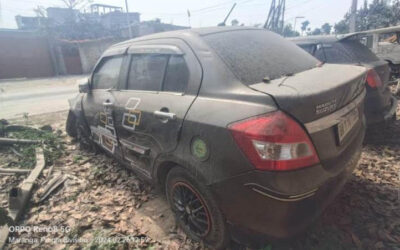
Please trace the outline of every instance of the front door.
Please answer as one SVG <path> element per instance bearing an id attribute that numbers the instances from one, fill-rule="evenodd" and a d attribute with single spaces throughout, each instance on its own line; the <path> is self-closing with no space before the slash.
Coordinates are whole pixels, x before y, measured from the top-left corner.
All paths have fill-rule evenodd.
<path id="1" fill-rule="evenodd" d="M 130 162 L 131 167 L 151 178 L 151 167 L 155 158 L 161 154 L 173 151 L 177 145 L 180 131 L 185 115 L 197 94 L 201 79 L 201 70 L 197 60 L 189 49 L 181 41 L 180 46 L 164 46 L 160 44 L 149 45 L 149 48 L 143 48 L 148 45 L 135 45 L 127 50 L 130 57 L 130 63 L 126 73 L 127 77 L 126 83 L 116 95 L 118 102 L 116 109 L 116 126 L 125 159 Z"/>
<path id="2" fill-rule="evenodd" d="M 97 66 L 93 74 L 91 81 L 91 89 L 85 96 L 83 100 L 83 107 L 87 121 L 90 127 L 91 135 L 92 140 L 110 153 L 115 155 L 118 143 L 116 131 L 114 125 L 114 120 L 113 107 L 116 101 L 114 93 L 116 92 L 120 76 L 121 66 L 125 56 L 118 55 L 120 56 L 104 57 Z"/>

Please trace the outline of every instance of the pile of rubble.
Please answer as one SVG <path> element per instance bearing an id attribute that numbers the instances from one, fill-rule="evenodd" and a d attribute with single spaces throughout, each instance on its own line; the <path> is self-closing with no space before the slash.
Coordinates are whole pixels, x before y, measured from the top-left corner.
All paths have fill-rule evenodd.
<path id="1" fill-rule="evenodd" d="M 108 249 L 113 247 L 138 248 L 145 248 L 152 247 L 160 249 L 170 248 L 175 249 L 193 249 L 202 248 L 199 243 L 191 242 L 182 231 L 176 227 L 173 217 L 163 196 L 154 191 L 150 185 L 140 180 L 131 172 L 123 168 L 115 161 L 102 154 L 95 154 L 79 149 L 79 144 L 73 141 L 63 133 L 59 135 L 63 142 L 63 155 L 42 171 L 42 176 L 36 180 L 37 187 L 34 191 L 30 208 L 26 213 L 21 224 L 29 230 L 15 231 L 9 237 L 8 249 L 35 248 L 43 248 L 62 249 L 68 246 L 74 248 L 99 248 Z M 11 185 L 16 185 L 23 180 L 16 176 L 7 176 L 0 181 L 0 187 L 3 202 L 1 206 L 7 208 L 8 193 Z M 1 152 L 5 158 L 13 157 L 11 153 Z M 61 123 L 54 126 L 61 128 L 65 124 Z"/>

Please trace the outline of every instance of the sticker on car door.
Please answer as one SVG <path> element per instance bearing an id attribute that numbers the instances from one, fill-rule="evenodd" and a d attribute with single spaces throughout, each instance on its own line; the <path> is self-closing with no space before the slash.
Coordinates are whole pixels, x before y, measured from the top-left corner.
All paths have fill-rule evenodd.
<path id="1" fill-rule="evenodd" d="M 127 102 L 125 106 L 125 110 L 128 111 L 123 113 L 122 126 L 126 129 L 130 131 L 135 131 L 136 126 L 140 126 L 141 116 L 141 111 L 137 109 L 140 103 L 140 98 L 130 98 Z"/>
<path id="2" fill-rule="evenodd" d="M 98 117 L 98 121 L 97 126 L 90 126 L 91 132 L 91 136 L 93 141 L 98 144 L 111 153 L 114 153 L 117 146 L 117 140 L 116 133 L 114 125 L 114 121 L 112 116 L 112 112 L 111 108 L 109 108 L 105 107 L 103 111 L 98 113 L 96 116 Z"/>

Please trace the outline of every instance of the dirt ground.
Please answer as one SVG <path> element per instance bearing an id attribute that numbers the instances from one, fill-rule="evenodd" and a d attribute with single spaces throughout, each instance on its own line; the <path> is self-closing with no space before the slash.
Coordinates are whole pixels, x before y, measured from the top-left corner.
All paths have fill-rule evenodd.
<path id="1" fill-rule="evenodd" d="M 41 187 L 35 190 L 32 203 L 21 225 L 46 227 L 51 226 L 58 228 L 67 227 L 69 232 L 31 232 L 15 233 L 11 236 L 20 240 L 7 245 L 6 249 L 30 249 L 34 248 L 59 249 L 204 249 L 202 245 L 191 241 L 176 225 L 164 197 L 146 183 L 137 178 L 134 174 L 124 169 L 115 161 L 102 154 L 95 154 L 80 150 L 78 144 L 65 134 L 64 128 L 66 112 L 42 116 L 30 117 L 28 121 L 21 119 L 18 123 L 51 124 L 54 130 L 60 130 L 66 152 L 53 165 L 46 168 L 39 182 L 42 188 L 52 177 L 62 174 L 68 177 L 67 181 L 46 200 L 38 204 L 38 198 L 43 191 Z M 382 129 L 368 131 L 360 162 L 351 179 L 345 186 L 343 191 L 324 213 L 305 234 L 292 241 L 268 244 L 264 249 L 400 249 L 400 120 Z M 13 176 L 5 176 L 0 179 L 0 195 L 1 207 L 7 207 L 7 192 L 11 185 L 21 180 Z M 121 243 L 93 239 L 126 239 Z M 39 239 L 38 242 L 25 242 L 30 239 Z M 244 248 L 234 245 L 233 249 Z"/>

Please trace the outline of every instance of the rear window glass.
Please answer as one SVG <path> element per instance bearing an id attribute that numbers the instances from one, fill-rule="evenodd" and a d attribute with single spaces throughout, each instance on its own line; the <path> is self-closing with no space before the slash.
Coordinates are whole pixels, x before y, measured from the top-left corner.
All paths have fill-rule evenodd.
<path id="1" fill-rule="evenodd" d="M 324 50 L 326 57 L 328 63 L 366 63 L 375 61 L 379 60 L 374 53 L 365 46 L 359 42 L 354 40 L 346 40 L 344 41 L 336 42 L 332 44 L 324 44 Z"/>
<path id="2" fill-rule="evenodd" d="M 163 91 L 176 92 L 184 92 L 188 83 L 189 75 L 189 71 L 185 61 L 183 57 L 181 56 L 171 56 L 169 59 L 163 87 Z"/>
<path id="3" fill-rule="evenodd" d="M 365 62 L 363 63 L 377 61 L 379 60 L 377 56 L 370 50 L 364 45 L 357 41 L 353 40 L 345 40 L 347 41 L 342 41 L 341 43 L 347 51 L 353 58 L 354 62 Z"/>
<path id="4" fill-rule="evenodd" d="M 313 57 L 297 46 L 293 43 L 282 38 L 274 33 L 262 30 L 242 30 L 238 31 L 224 32 L 211 34 L 203 36 L 204 40 L 211 46 L 232 71 L 243 83 L 248 85 L 261 82 L 266 77 L 272 80 L 276 79 L 288 74 L 293 74 L 313 68 L 318 64 L 318 60 Z"/>

